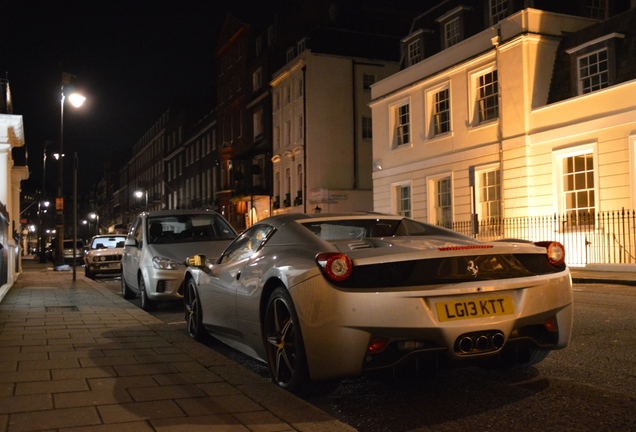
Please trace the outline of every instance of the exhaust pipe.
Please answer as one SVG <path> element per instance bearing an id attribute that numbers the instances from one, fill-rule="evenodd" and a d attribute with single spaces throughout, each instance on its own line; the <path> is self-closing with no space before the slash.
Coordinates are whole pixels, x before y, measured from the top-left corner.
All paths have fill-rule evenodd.
<path id="1" fill-rule="evenodd" d="M 504 335 L 500 332 L 496 332 L 491 338 L 491 344 L 494 349 L 497 350 L 503 347 L 505 338 L 504 339 Z"/>
<path id="2" fill-rule="evenodd" d="M 463 353 L 467 353 L 473 350 L 473 341 L 469 336 L 465 336 L 460 340 L 458 345 L 461 352 Z"/>
<path id="3" fill-rule="evenodd" d="M 505 342 L 504 334 L 501 331 L 495 330 L 486 331 L 470 333 L 459 336 L 457 340 L 456 339 L 455 351 L 461 354 L 475 354 L 496 351 L 502 348 Z"/>

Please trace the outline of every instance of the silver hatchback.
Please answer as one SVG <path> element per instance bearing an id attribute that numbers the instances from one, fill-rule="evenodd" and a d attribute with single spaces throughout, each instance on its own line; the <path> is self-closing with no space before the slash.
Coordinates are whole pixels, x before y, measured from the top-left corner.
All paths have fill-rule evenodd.
<path id="1" fill-rule="evenodd" d="M 122 270 L 121 285 L 123 298 L 130 299 L 140 295 L 142 310 L 154 310 L 160 301 L 174 301 L 183 299 L 183 283 L 186 267 L 184 263 L 187 256 L 202 252 L 211 257 L 219 256 L 238 234 L 221 215 L 213 211 L 197 210 L 165 210 L 140 214 L 133 222 L 125 242 L 122 260 Z"/>

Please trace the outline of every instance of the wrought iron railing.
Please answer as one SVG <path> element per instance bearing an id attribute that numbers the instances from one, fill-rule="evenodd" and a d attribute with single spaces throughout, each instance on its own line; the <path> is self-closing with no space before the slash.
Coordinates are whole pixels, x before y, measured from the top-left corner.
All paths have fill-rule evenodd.
<path id="1" fill-rule="evenodd" d="M 636 263 L 636 210 L 623 210 L 594 213 L 584 213 L 544 216 L 533 216 L 514 218 L 494 218 L 484 219 L 477 222 L 455 222 L 448 227 L 453 230 L 476 238 L 483 241 L 489 241 L 505 239 L 519 239 L 533 241 L 555 240 L 562 243 L 566 250 L 566 262 L 572 266 L 582 266 L 593 263 L 612 264 L 623 264 Z"/>

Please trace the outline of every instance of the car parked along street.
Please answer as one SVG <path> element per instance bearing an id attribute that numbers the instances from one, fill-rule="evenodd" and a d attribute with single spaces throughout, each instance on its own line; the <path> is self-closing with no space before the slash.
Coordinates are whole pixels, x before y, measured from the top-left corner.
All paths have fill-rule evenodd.
<path id="1" fill-rule="evenodd" d="M 185 263 L 186 257 L 197 253 L 204 253 L 211 257 L 217 257 L 233 241 L 237 233 L 221 215 L 213 211 L 199 210 L 166 210 L 141 213 L 133 222 L 124 244 L 121 284 L 123 298 L 132 299 L 138 294 L 141 298 L 141 305 L 144 310 L 154 310 L 158 302 L 182 300 L 183 296 L 183 281 L 186 268 Z"/>
<path id="2" fill-rule="evenodd" d="M 98 274 L 121 274 L 121 262 L 126 236 L 121 234 L 117 235 L 97 235 L 92 238 L 90 242 L 90 246 L 84 258 L 85 270 L 85 276 L 91 278 Z"/>
<path id="3" fill-rule="evenodd" d="M 210 335 L 248 355 L 268 363 L 274 383 L 295 393 L 306 394 L 314 392 L 326 383 L 415 362 L 422 367 L 426 365 L 509 367 L 528 367 L 545 359 L 552 350 L 564 348 L 569 344 L 573 321 L 572 286 L 563 246 L 557 242 L 537 243 L 514 241 L 484 243 L 449 230 L 403 217 L 373 213 L 347 214 L 287 214 L 264 219 L 243 232 L 223 253 L 207 256 L 203 251 L 188 258 L 185 297 L 185 318 L 189 335 L 199 341 Z"/>

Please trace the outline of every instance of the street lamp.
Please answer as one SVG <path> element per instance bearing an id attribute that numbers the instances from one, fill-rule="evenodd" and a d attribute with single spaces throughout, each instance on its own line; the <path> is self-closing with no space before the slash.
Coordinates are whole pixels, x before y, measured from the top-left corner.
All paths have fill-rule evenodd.
<path id="1" fill-rule="evenodd" d="M 99 227 L 99 216 L 98 214 L 93 212 L 88 215 L 91 219 L 96 221 L 96 235 L 98 235 L 100 234 Z"/>
<path id="2" fill-rule="evenodd" d="M 63 250 L 64 232 L 64 215 L 63 182 L 63 161 L 62 156 L 64 155 L 63 148 L 64 112 L 64 108 L 66 97 L 64 89 L 65 84 L 69 83 L 71 78 L 71 74 L 63 73 L 62 76 L 60 114 L 60 130 L 59 147 L 60 163 L 58 173 L 58 192 L 55 205 L 57 214 L 56 227 L 57 235 L 57 239 L 55 259 L 55 270 L 64 264 Z M 78 107 L 82 105 L 86 98 L 73 92 L 68 98 L 73 106 Z"/>
<path id="3" fill-rule="evenodd" d="M 38 211 L 40 226 L 40 263 L 46 263 L 45 245 L 46 241 L 45 242 L 44 223 L 44 213 L 46 213 L 46 208 L 48 208 L 51 202 L 47 201 L 44 201 L 40 200 L 38 203 Z"/>
<path id="4" fill-rule="evenodd" d="M 134 193 L 137 198 L 142 198 L 140 197 L 145 196 L 145 210 L 147 213 L 148 209 L 148 191 L 144 189 L 145 190 L 138 190 Z"/>

